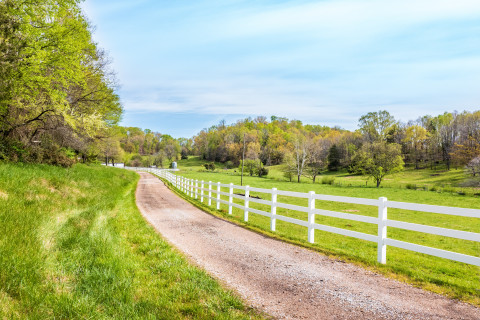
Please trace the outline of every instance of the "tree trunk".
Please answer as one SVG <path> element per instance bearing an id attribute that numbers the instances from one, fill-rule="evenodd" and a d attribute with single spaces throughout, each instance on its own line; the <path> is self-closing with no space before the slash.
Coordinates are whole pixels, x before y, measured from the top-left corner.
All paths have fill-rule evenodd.
<path id="1" fill-rule="evenodd" d="M 377 188 L 380 186 L 381 180 L 381 179 L 376 179 L 377 186 L 376 184 Z"/>
<path id="2" fill-rule="evenodd" d="M 296 176 L 298 177 L 298 183 L 300 183 L 300 181 L 301 175 Z"/>

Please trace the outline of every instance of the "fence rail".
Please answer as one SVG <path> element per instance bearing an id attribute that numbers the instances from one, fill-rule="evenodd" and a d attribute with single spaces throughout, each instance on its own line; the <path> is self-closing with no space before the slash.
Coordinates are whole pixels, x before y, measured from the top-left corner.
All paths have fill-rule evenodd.
<path id="1" fill-rule="evenodd" d="M 244 210 L 244 221 L 248 221 L 249 213 L 258 214 L 270 218 L 270 229 L 275 232 L 277 220 L 302 226 L 308 228 L 308 241 L 313 244 L 315 230 L 319 230 L 356 238 L 377 243 L 377 259 L 379 263 L 386 264 L 387 245 L 429 255 L 469 264 L 480 266 L 480 257 L 473 256 L 439 249 L 393 239 L 387 237 L 387 227 L 390 227 L 471 241 L 480 242 L 480 233 L 476 233 L 436 227 L 387 219 L 387 208 L 393 208 L 475 218 L 480 218 L 480 209 L 472 209 L 389 201 L 382 196 L 379 200 L 316 194 L 312 191 L 307 193 L 277 190 L 276 188 L 266 189 L 226 184 L 194 180 L 172 174 L 173 170 L 152 168 L 127 168 L 127 169 L 152 173 L 170 182 L 175 188 L 196 199 L 200 197 L 200 201 L 208 200 L 208 205 L 211 206 L 213 200 L 216 204 L 216 208 L 220 209 L 220 204 L 228 205 L 228 213 L 232 214 L 233 207 Z M 338 202 L 378 207 L 378 217 L 373 217 L 326 210 L 315 207 L 315 200 Z M 369 234 L 315 223 L 315 215 L 331 217 L 373 224 L 378 226 L 377 235 Z M 301 220 L 277 214 L 276 208 L 281 208 L 308 213 L 308 221 Z M 307 199 L 308 203 L 307 207 L 278 202 L 277 195 Z M 271 195 L 271 201 L 253 198 L 248 194 L 253 191 Z M 270 206 L 270 212 L 249 207 L 251 202 Z M 233 199 L 244 200 L 244 205 L 234 203 Z M 234 194 L 233 189 L 245 191 L 245 194 Z M 221 192 L 221 187 L 228 188 L 229 192 Z M 220 198 L 221 195 L 228 197 L 228 201 Z"/>

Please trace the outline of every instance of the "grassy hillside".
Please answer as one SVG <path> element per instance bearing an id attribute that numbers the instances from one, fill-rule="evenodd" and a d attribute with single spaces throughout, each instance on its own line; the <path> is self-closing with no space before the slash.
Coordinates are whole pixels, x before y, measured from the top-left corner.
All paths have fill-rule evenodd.
<path id="1" fill-rule="evenodd" d="M 1 164 L 0 169 L 0 319 L 20 318 L 25 319 L 173 319 L 191 318 L 204 319 L 242 319 L 259 318 L 258 314 L 245 308 L 237 297 L 221 288 L 213 279 L 198 269 L 190 265 L 165 242 L 143 219 L 135 206 L 134 191 L 138 177 L 135 173 L 119 169 L 78 165 L 70 169 L 39 165 L 19 165 Z"/>
<path id="2" fill-rule="evenodd" d="M 374 243 L 322 231 L 316 231 L 314 245 L 307 243 L 307 228 L 277 221 L 277 233 L 271 235 L 303 245 L 333 256 L 340 257 L 421 287 L 480 305 L 480 268 L 468 265 L 392 247 L 387 248 L 387 265 L 379 265 L 376 261 L 376 244 Z M 450 190 L 430 191 L 430 188 L 414 189 L 405 189 L 405 184 L 431 184 L 442 183 L 452 185 L 461 179 L 458 172 L 407 171 L 388 178 L 383 188 L 375 188 L 372 183 L 365 187 L 365 177 L 351 176 L 341 173 L 334 175 L 336 182 L 332 184 L 312 183 L 304 178 L 304 183 L 288 182 L 280 175 L 277 168 L 271 168 L 268 178 L 244 177 L 244 184 L 260 188 L 285 190 L 301 192 L 314 191 L 318 194 L 324 194 L 376 199 L 382 196 L 391 200 L 408 202 L 480 209 L 480 198 L 474 195 L 478 190 L 470 189 L 460 193 Z M 389 209 L 388 214 L 390 219 L 420 224 L 480 233 L 480 219 L 394 209 Z M 480 256 L 480 243 L 398 229 L 389 227 L 387 235 L 391 238 L 437 248 L 476 256 Z M 187 161 L 180 161 L 178 174 L 186 177 L 206 181 L 240 184 L 240 178 L 237 171 L 220 169 L 213 173 L 202 170 L 201 161 L 194 158 Z M 376 235 L 378 226 L 365 223 L 316 215 L 316 223 Z M 377 207 L 357 205 L 325 201 L 316 201 L 316 207 L 328 210 L 377 217 Z M 248 226 L 264 233 L 269 233 L 270 222 L 269 218 L 251 213 Z M 228 206 L 221 204 L 221 212 L 212 212 L 242 224 L 243 211 L 234 207 L 232 217 L 225 213 Z M 278 208 L 276 213 L 307 221 L 307 213 Z M 277 201 L 304 206 L 308 205 L 307 200 L 289 197 L 279 196 Z M 269 212 L 271 207 L 250 202 L 250 207 Z M 252 192 L 251 195 L 270 200 L 270 195 Z M 236 204 L 244 201 L 235 199 Z M 228 193 L 227 187 L 221 190 Z M 229 197 L 221 196 L 225 201 Z"/>

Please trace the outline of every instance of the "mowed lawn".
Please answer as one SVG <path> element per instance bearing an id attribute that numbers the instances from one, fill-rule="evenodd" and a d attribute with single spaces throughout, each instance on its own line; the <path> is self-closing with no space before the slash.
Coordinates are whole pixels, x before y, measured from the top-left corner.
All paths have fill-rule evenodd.
<path id="1" fill-rule="evenodd" d="M 377 264 L 377 248 L 376 243 L 317 230 L 315 232 L 315 244 L 311 245 L 307 241 L 307 228 L 277 220 L 277 231 L 274 235 L 314 249 L 329 255 L 360 264 L 373 270 L 426 289 L 475 304 L 480 306 L 480 268 L 470 265 L 392 247 L 387 248 L 387 265 Z M 271 168 L 269 177 L 263 178 L 244 176 L 243 183 L 252 187 L 302 192 L 314 191 L 318 194 L 322 194 L 375 199 L 382 197 L 396 201 L 480 209 L 480 197 L 472 195 L 477 192 L 471 189 L 464 195 L 453 192 L 440 192 L 406 189 L 404 183 L 427 184 L 454 184 L 462 179 L 458 176 L 460 170 L 436 174 L 429 170 L 423 171 L 410 170 L 387 178 L 390 183 L 381 188 L 374 187 L 372 182 L 365 187 L 365 177 L 350 177 L 344 173 L 337 174 L 336 179 L 339 183 L 330 184 L 312 183 L 307 178 L 302 178 L 303 183 L 289 182 L 283 178 L 277 168 Z M 480 242 L 462 240 L 388 227 L 388 237 L 417 244 L 480 257 Z M 394 209 L 388 209 L 389 219 L 465 231 L 480 233 L 480 219 Z M 188 178 L 215 182 L 240 184 L 239 169 L 225 170 L 221 169 L 216 172 L 205 172 L 201 166 L 202 162 L 194 158 L 179 162 L 179 174 Z M 378 207 L 316 200 L 316 208 L 361 215 L 378 217 Z M 378 226 L 366 223 L 316 215 L 316 223 L 376 235 Z M 269 233 L 270 219 L 250 212 L 248 225 L 263 233 Z M 226 213 L 227 205 L 221 204 L 221 210 L 218 214 L 241 223 L 243 219 L 243 211 L 234 207 L 232 217 Z M 307 213 L 277 208 L 277 214 L 283 215 L 307 221 Z M 278 196 L 278 202 L 307 206 L 307 199 Z M 250 207 L 269 212 L 270 206 L 250 202 Z M 267 200 L 271 199 L 271 194 L 251 192 L 251 195 Z M 236 203 L 243 204 L 243 200 L 234 199 Z M 228 192 L 228 188 L 222 188 L 222 192 Z M 227 196 L 222 196 L 222 200 L 228 200 Z M 244 193 L 240 189 L 234 193 Z M 213 200 L 212 207 L 216 206 Z"/>
<path id="2" fill-rule="evenodd" d="M 262 317 L 258 313 L 245 307 L 238 297 L 223 288 L 206 273 L 191 265 L 165 242 L 144 220 L 136 207 L 134 194 L 138 177 L 136 173 L 120 169 L 80 165 L 67 169 L 43 165 L 22 165 L 0 164 L 0 319 L 256 319 Z"/>

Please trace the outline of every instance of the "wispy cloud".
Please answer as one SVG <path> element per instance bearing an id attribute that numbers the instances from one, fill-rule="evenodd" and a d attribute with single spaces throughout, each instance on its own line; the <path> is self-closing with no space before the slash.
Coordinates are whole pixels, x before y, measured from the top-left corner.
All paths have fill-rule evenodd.
<path id="1" fill-rule="evenodd" d="M 145 0 L 140 2 L 107 0 L 100 3 L 87 0 L 86 13 L 93 12 L 98 29 L 97 36 L 112 54 L 123 86 L 121 93 L 127 112 L 140 111 L 171 113 L 180 112 L 214 115 L 280 115 L 352 128 L 361 114 L 385 107 L 404 121 L 428 113 L 433 114 L 456 109 L 478 109 L 480 74 L 480 0 L 426 0 L 382 1 L 378 0 L 272 1 L 255 2 L 238 0 L 181 2 Z"/>

